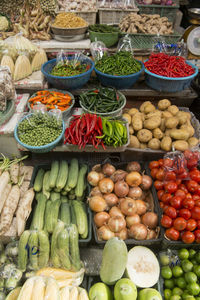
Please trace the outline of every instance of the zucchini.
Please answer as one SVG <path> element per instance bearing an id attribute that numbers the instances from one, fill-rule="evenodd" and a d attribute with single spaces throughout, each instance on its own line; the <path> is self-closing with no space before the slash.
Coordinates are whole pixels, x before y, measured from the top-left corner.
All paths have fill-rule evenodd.
<path id="1" fill-rule="evenodd" d="M 82 235 L 86 235 L 85 239 L 87 237 L 88 233 L 88 221 L 86 212 L 81 202 L 74 200 L 73 202 L 73 206 L 75 214 L 77 226 L 79 234 Z"/>
<path id="2" fill-rule="evenodd" d="M 60 200 L 60 193 L 55 192 L 51 192 L 50 199 L 52 202 L 57 201 L 55 200 Z"/>
<path id="3" fill-rule="evenodd" d="M 39 268 L 41 268 L 46 267 L 49 260 L 50 245 L 49 242 L 48 234 L 44 231 L 38 231 L 38 241 L 39 247 L 38 264 Z"/>
<path id="4" fill-rule="evenodd" d="M 83 196 L 84 190 L 84 184 L 85 178 L 87 171 L 87 165 L 85 164 L 84 163 L 81 167 L 79 172 L 77 184 L 75 189 L 75 193 L 76 197 L 80 197 L 79 198 Z"/>
<path id="5" fill-rule="evenodd" d="M 68 192 L 63 189 L 61 192 L 61 195 L 66 196 Z"/>
<path id="6" fill-rule="evenodd" d="M 63 159 L 60 163 L 59 171 L 58 176 L 56 182 L 56 188 L 60 190 L 62 190 L 65 186 L 67 181 L 68 175 L 68 163 L 64 160 Z"/>
<path id="7" fill-rule="evenodd" d="M 72 223 L 69 227 L 69 238 L 70 252 L 70 256 L 71 260 L 72 268 L 74 271 L 77 271 L 81 269 L 81 263 L 79 249 L 79 239 L 78 241 L 79 236 L 77 226 L 73 224 Z"/>
<path id="8" fill-rule="evenodd" d="M 30 231 L 29 230 L 25 230 L 20 237 L 19 241 L 18 250 L 18 268 L 23 271 L 27 270 L 26 269 L 28 258 L 28 240 L 30 235 Z"/>
<path id="9" fill-rule="evenodd" d="M 65 196 L 61 196 L 61 202 L 63 203 L 68 202 L 68 198 Z"/>
<path id="10" fill-rule="evenodd" d="M 66 203 L 62 203 L 60 207 L 60 220 L 64 222 L 66 225 L 70 225 L 71 223 L 70 207 L 69 203 L 65 202 Z"/>
<path id="11" fill-rule="evenodd" d="M 70 201 L 70 210 L 71 220 L 71 224 L 76 224 L 74 225 L 78 224 L 76 222 L 76 217 L 73 205 L 72 203 L 74 202 L 71 200 Z"/>
<path id="12" fill-rule="evenodd" d="M 71 200 L 77 199 L 76 198 L 75 194 L 70 194 L 72 195 L 68 195 L 68 198 Z"/>
<path id="13" fill-rule="evenodd" d="M 60 268 L 61 266 L 61 262 L 59 258 L 58 251 L 58 246 L 57 242 L 58 234 L 64 229 L 64 225 L 65 225 L 62 221 L 58 221 L 57 225 L 56 226 L 53 231 L 51 242 L 51 262 L 55 268 Z"/>
<path id="14" fill-rule="evenodd" d="M 61 190 L 55 187 L 53 190 L 55 191 L 53 192 L 60 193 L 61 191 Z"/>
<path id="15" fill-rule="evenodd" d="M 59 162 L 56 160 L 52 162 L 51 165 L 51 169 L 49 177 L 49 185 L 51 189 L 55 188 L 56 184 L 57 176 L 58 178 L 59 168 Z"/>
<path id="16" fill-rule="evenodd" d="M 45 211 L 44 226 L 44 230 L 48 232 L 49 218 L 50 213 L 51 209 L 51 203 L 52 203 L 49 199 L 46 203 Z"/>
<path id="17" fill-rule="evenodd" d="M 32 231 L 31 233 L 28 241 L 29 255 L 30 268 L 34 270 L 37 270 L 38 268 L 38 239 L 38 235 L 37 231 Z"/>
<path id="18" fill-rule="evenodd" d="M 46 171 L 44 175 L 43 184 L 42 192 L 47 198 L 48 200 L 50 196 L 50 192 L 49 179 L 50 171 Z"/>
<path id="19" fill-rule="evenodd" d="M 70 256 L 69 251 L 69 233 L 67 228 L 64 229 L 59 232 L 57 240 L 58 246 L 58 254 L 63 268 L 70 270 L 71 268 Z"/>
<path id="20" fill-rule="evenodd" d="M 37 173 L 34 183 L 34 186 L 33 187 L 35 192 L 40 192 L 42 190 L 43 180 L 45 172 L 44 169 L 40 168 L 38 172 Z"/>
<path id="21" fill-rule="evenodd" d="M 65 186 L 65 190 L 69 191 L 70 190 L 76 187 L 78 179 L 79 167 L 78 160 L 75 158 L 74 157 L 71 161 L 69 169 L 67 184 L 66 183 L 67 187 L 67 189 Z"/>
<path id="22" fill-rule="evenodd" d="M 47 198 L 42 193 L 38 198 L 38 202 L 35 208 L 33 217 L 30 229 L 33 230 L 42 230 L 44 226 L 44 217 L 46 204 Z"/>
<path id="23" fill-rule="evenodd" d="M 50 233 L 52 233 L 58 221 L 59 210 L 61 202 L 60 200 L 57 200 L 53 202 L 52 201 L 49 209 L 49 216 L 47 216 L 48 220 L 47 221 L 47 231 Z"/>

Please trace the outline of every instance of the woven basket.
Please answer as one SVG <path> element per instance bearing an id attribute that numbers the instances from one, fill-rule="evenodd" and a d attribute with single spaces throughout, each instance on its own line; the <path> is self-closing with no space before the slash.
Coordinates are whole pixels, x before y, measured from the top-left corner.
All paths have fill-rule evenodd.
<path id="1" fill-rule="evenodd" d="M 77 15 L 85 20 L 89 25 L 93 25 L 97 23 L 96 22 L 97 11 L 92 11 L 90 12 L 76 12 Z"/>
<path id="2" fill-rule="evenodd" d="M 138 8 L 132 9 L 123 10 L 117 9 L 105 9 L 101 8 L 103 9 L 99 9 L 99 23 L 102 24 L 119 24 L 122 18 L 127 15 L 134 12 L 138 12 Z"/>

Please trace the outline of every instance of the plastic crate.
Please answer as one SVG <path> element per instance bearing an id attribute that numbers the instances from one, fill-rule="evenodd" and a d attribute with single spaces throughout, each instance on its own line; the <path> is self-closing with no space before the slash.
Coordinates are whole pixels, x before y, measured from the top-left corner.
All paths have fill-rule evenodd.
<path id="1" fill-rule="evenodd" d="M 77 15 L 85 20 L 89 25 L 93 25 L 96 24 L 97 11 L 85 12 L 81 11 L 83 12 L 76 12 Z"/>
<path id="2" fill-rule="evenodd" d="M 99 11 L 99 23 L 102 24 L 119 24 L 122 18 L 127 15 L 133 12 L 138 12 L 139 9 L 138 8 L 132 9 L 123 10 L 117 9 L 108 9 L 100 8 Z"/>

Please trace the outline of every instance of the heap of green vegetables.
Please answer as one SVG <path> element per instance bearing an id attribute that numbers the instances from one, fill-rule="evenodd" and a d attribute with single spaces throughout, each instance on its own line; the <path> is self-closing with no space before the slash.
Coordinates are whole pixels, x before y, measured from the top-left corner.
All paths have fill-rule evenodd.
<path id="1" fill-rule="evenodd" d="M 62 60 L 62 63 L 58 63 L 52 70 L 50 74 L 54 76 L 58 76 L 62 77 L 67 76 L 74 76 L 79 75 L 87 71 L 90 67 L 90 66 L 85 63 L 70 61 L 66 60 L 63 62 Z"/>
<path id="2" fill-rule="evenodd" d="M 110 33 L 119 32 L 119 28 L 111 25 L 103 24 L 97 24 L 93 25 L 90 25 L 89 28 L 90 31 L 101 33 Z"/>
<path id="3" fill-rule="evenodd" d="M 124 99 L 115 89 L 111 88 L 103 88 L 99 87 L 101 88 L 90 90 L 82 94 L 80 94 L 80 104 L 87 110 L 91 112 L 98 113 L 106 113 L 113 112 L 122 107 L 125 101 L 125 97 Z"/>
<path id="4" fill-rule="evenodd" d="M 101 59 L 96 62 L 95 66 L 97 70 L 103 73 L 116 76 L 121 76 L 128 75 L 136 73 L 140 71 L 142 67 L 141 63 L 134 59 L 131 53 L 126 51 L 120 51 L 111 56 L 108 56 L 108 54 L 104 54 L 104 55 Z"/>
<path id="5" fill-rule="evenodd" d="M 18 136 L 21 142 L 28 145 L 33 146 L 41 146 L 46 145 L 52 142 L 58 138 L 62 132 L 62 120 L 55 117 L 47 113 L 46 114 L 40 113 L 35 113 L 21 121 L 19 125 L 18 126 Z"/>

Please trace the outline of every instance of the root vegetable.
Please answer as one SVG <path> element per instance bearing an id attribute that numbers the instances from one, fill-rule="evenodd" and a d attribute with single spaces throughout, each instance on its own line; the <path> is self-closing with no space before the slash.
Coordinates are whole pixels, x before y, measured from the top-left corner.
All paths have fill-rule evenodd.
<path id="1" fill-rule="evenodd" d="M 126 198 L 122 201 L 121 200 L 120 207 L 121 211 L 124 215 L 129 216 L 134 215 L 136 213 L 137 209 L 136 205 L 136 201 L 131 198 L 128 197 Z"/>
<path id="2" fill-rule="evenodd" d="M 103 197 L 99 196 L 94 196 L 89 198 L 89 205 L 92 211 L 97 212 L 102 212 L 106 210 L 107 210 L 107 204 Z"/>
<path id="3" fill-rule="evenodd" d="M 142 223 L 148 227 L 150 229 L 155 229 L 158 224 L 158 217 L 156 213 L 152 212 L 149 212 L 145 213 L 142 217 Z"/>
<path id="4" fill-rule="evenodd" d="M 147 227 L 143 224 L 135 224 L 133 225 L 132 225 L 128 232 L 129 236 L 137 240 L 145 240 L 147 237 Z"/>
<path id="5" fill-rule="evenodd" d="M 10 175 L 11 181 L 14 183 L 12 184 L 16 184 L 18 183 L 19 171 L 19 165 L 17 162 L 16 164 L 12 164 L 10 168 Z"/>
<path id="6" fill-rule="evenodd" d="M 120 232 L 115 233 L 115 236 L 120 238 L 120 239 L 124 240 L 128 239 L 128 232 L 127 228 L 123 228 Z"/>
<path id="7" fill-rule="evenodd" d="M 132 225 L 141 223 L 141 220 L 139 215 L 138 214 L 134 214 L 131 216 L 127 216 L 126 219 L 126 223 L 128 228 L 130 228 Z"/>
<path id="8" fill-rule="evenodd" d="M 151 177 L 147 175 L 143 175 L 142 178 L 141 187 L 143 190 L 147 190 L 151 188 L 150 187 L 152 186 L 152 181 Z"/>
<path id="9" fill-rule="evenodd" d="M 136 211 L 138 215 L 142 215 L 146 213 L 147 209 L 147 205 L 146 202 L 145 202 L 142 200 L 137 200 L 135 201 L 136 207 Z"/>
<path id="10" fill-rule="evenodd" d="M 99 173 L 102 172 L 101 168 L 101 164 L 96 164 L 98 165 L 94 165 L 92 168 L 92 171 L 95 171 Z"/>
<path id="11" fill-rule="evenodd" d="M 4 195 L 4 191 L 7 185 L 10 180 L 10 176 L 8 171 L 5 171 L 1 174 L 0 179 L 0 214 L 4 205 L 5 200 L 6 200 Z"/>
<path id="12" fill-rule="evenodd" d="M 155 231 L 153 230 L 149 230 L 148 228 L 147 238 L 145 239 L 149 240 L 152 239 L 156 239 L 157 235 Z"/>
<path id="13" fill-rule="evenodd" d="M 106 194 L 107 193 L 112 193 L 113 189 L 114 189 L 114 185 L 113 181 L 109 178 L 102 178 L 104 179 L 100 180 L 98 185 L 101 192 Z"/>
<path id="14" fill-rule="evenodd" d="M 119 232 L 126 227 L 126 222 L 124 218 L 125 217 L 118 216 L 114 216 L 116 217 L 111 217 L 108 222 L 108 226 L 110 230 L 116 233 L 117 232 Z"/>
<path id="15" fill-rule="evenodd" d="M 112 174 L 111 178 L 115 184 L 118 180 L 119 181 L 124 180 L 126 176 L 128 173 L 125 171 L 120 169 L 116 171 Z"/>
<path id="16" fill-rule="evenodd" d="M 99 177 L 99 173 L 96 172 L 96 171 L 93 171 L 89 172 L 89 173 L 87 177 L 87 179 L 90 185 L 95 186 L 97 186 L 99 182 L 100 178 Z"/>
<path id="17" fill-rule="evenodd" d="M 117 205 L 118 201 L 118 197 L 113 193 L 109 193 L 111 194 L 106 194 L 105 193 L 104 198 L 108 206 L 111 207 Z"/>
<path id="18" fill-rule="evenodd" d="M 103 164 L 102 170 L 103 174 L 104 174 L 109 177 L 113 174 L 116 170 L 114 166 L 108 163 L 107 162 L 104 166 Z"/>
<path id="19" fill-rule="evenodd" d="M 130 172 L 135 171 L 140 172 L 141 171 L 141 167 L 139 163 L 136 161 L 132 161 L 134 162 L 129 162 L 126 168 L 127 172 Z"/>
<path id="20" fill-rule="evenodd" d="M 22 198 L 27 190 L 29 189 L 30 181 L 23 181 L 23 182 L 20 187 L 20 198 Z"/>
<path id="21" fill-rule="evenodd" d="M 93 188 L 92 189 L 90 193 L 90 196 L 96 196 L 97 195 L 102 196 L 102 195 L 101 191 L 100 191 L 98 186 L 97 186 Z"/>
<path id="22" fill-rule="evenodd" d="M 110 210 L 109 213 L 110 217 L 112 217 L 119 216 L 124 217 L 124 216 L 121 211 L 117 206 L 113 206 Z"/>
<path id="23" fill-rule="evenodd" d="M 129 190 L 128 197 L 135 199 L 133 200 L 140 199 L 142 196 L 142 189 L 139 187 L 131 187 Z"/>
<path id="24" fill-rule="evenodd" d="M 110 239 L 115 236 L 114 232 L 111 231 L 107 225 L 105 225 L 101 227 L 97 230 L 98 238 L 101 240 L 106 240 L 106 241 Z"/>
<path id="25" fill-rule="evenodd" d="M 110 215 L 106 212 L 98 212 L 100 213 L 96 213 L 94 217 L 94 221 L 96 226 L 98 227 L 102 227 L 103 225 L 107 224 L 108 220 L 110 219 Z"/>
<path id="26" fill-rule="evenodd" d="M 101 179 L 105 178 L 105 175 L 101 172 L 99 172 L 99 180 L 103 180 Z"/>
<path id="27" fill-rule="evenodd" d="M 132 172 L 131 171 L 128 175 L 127 173 L 126 180 L 127 184 L 132 187 L 139 186 L 142 182 L 142 177 L 139 172 L 135 171 Z"/>
<path id="28" fill-rule="evenodd" d="M 126 197 L 128 195 L 129 189 L 128 184 L 123 180 L 119 181 L 118 180 L 115 184 L 114 189 L 115 194 L 119 197 Z"/>

